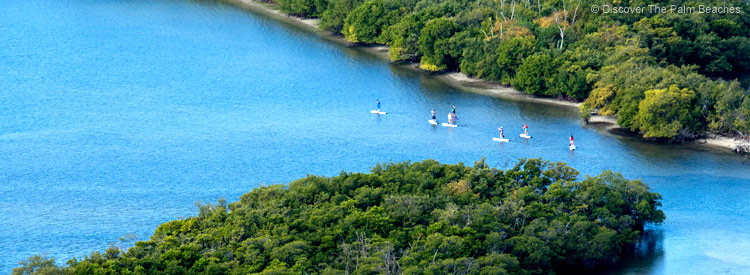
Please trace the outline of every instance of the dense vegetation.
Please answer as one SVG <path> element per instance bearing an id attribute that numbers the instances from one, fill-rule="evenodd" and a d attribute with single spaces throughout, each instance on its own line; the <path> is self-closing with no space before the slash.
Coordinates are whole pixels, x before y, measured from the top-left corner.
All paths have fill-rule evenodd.
<path id="1" fill-rule="evenodd" d="M 648 137 L 679 140 L 712 133 L 745 137 L 750 131 L 750 96 L 736 81 L 724 81 L 750 72 L 750 3 L 743 0 L 717 1 L 639 1 L 510 0 L 274 0 L 286 13 L 306 17 L 320 17 L 322 29 L 342 34 L 351 42 L 385 44 L 390 46 L 390 56 L 393 61 L 405 60 L 419 62 L 421 68 L 431 71 L 458 70 L 471 76 L 497 81 L 534 95 L 580 101 L 584 101 L 583 112 L 587 113 L 598 110 L 600 114 L 618 116 L 618 124 Z M 741 13 L 628 13 L 613 14 L 591 13 L 591 6 L 603 4 L 625 7 L 646 7 L 651 4 L 661 7 L 680 6 L 739 7 Z M 671 90 L 675 85 L 679 96 L 672 92 L 646 92 L 651 91 Z"/>
<path id="2" fill-rule="evenodd" d="M 504 171 L 488 167 L 482 160 L 471 167 L 462 165 L 443 165 L 431 160 L 415 163 L 396 163 L 375 166 L 370 173 L 343 173 L 332 178 L 309 176 L 286 185 L 274 185 L 257 188 L 241 197 L 239 202 L 201 205 L 198 216 L 161 224 L 149 240 L 138 242 L 126 252 L 114 247 L 79 260 L 70 260 L 67 267 L 57 267 L 50 260 L 40 256 L 30 258 L 14 271 L 15 275 L 36 272 L 65 274 L 433 274 L 489 274 L 548 273 L 614 262 L 627 246 L 634 243 L 647 223 L 661 223 L 665 217 L 659 208 L 661 196 L 639 181 L 631 181 L 614 172 L 605 172 L 598 176 L 578 179 L 578 172 L 563 164 L 532 159 L 521 161 L 511 169 Z"/>

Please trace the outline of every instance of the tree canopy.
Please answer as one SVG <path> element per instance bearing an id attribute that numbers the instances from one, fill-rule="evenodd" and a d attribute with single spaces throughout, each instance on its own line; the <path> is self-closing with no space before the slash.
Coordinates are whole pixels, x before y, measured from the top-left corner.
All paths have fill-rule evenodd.
<path id="1" fill-rule="evenodd" d="M 138 242 L 127 250 L 112 247 L 83 258 L 70 260 L 67 267 L 56 267 L 43 258 L 32 258 L 15 270 L 13 274 L 28 274 L 29 270 L 45 270 L 62 274 L 381 274 L 500 274 L 549 273 L 606 264 L 617 260 L 624 248 L 635 243 L 646 224 L 663 222 L 665 215 L 659 208 L 661 197 L 641 181 L 625 179 L 621 174 L 607 171 L 597 176 L 579 178 L 579 172 L 561 163 L 552 163 L 536 159 L 524 159 L 508 170 L 493 169 L 481 160 L 472 166 L 440 164 L 432 160 L 382 164 L 375 166 L 370 173 L 343 173 L 334 177 L 310 176 L 287 184 L 259 187 L 242 196 L 239 201 L 229 204 L 224 199 L 215 204 L 201 204 L 197 216 L 168 222 L 159 226 L 149 240 Z"/>
<path id="2" fill-rule="evenodd" d="M 643 132 L 645 137 L 669 137 L 676 136 L 679 131 L 689 130 L 695 126 L 690 124 L 695 121 L 699 115 L 697 108 L 694 104 L 696 97 L 694 92 L 685 88 L 679 89 L 675 84 L 666 89 L 659 89 L 649 90 L 645 92 L 645 99 L 639 103 L 639 110 L 636 119 L 639 129 Z"/>

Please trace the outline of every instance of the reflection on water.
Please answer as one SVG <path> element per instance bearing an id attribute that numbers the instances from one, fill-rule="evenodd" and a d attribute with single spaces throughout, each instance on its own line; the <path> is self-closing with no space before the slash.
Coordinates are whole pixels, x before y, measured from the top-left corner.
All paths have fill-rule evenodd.
<path id="1" fill-rule="evenodd" d="M 657 273 L 661 273 L 658 269 L 659 264 L 664 260 L 663 238 L 664 238 L 662 230 L 658 228 L 646 229 L 646 233 L 641 236 L 638 243 L 634 247 L 629 249 L 624 252 L 620 262 L 612 268 L 617 270 L 622 269 L 628 270 L 622 274 L 636 274 Z M 610 271 L 602 271 L 602 274 L 611 273 L 611 269 Z"/>

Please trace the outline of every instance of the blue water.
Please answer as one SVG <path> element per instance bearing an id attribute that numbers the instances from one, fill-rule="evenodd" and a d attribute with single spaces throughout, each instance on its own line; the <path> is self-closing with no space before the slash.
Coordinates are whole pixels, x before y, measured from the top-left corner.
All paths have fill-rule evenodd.
<path id="1" fill-rule="evenodd" d="M 308 174 L 335 175 L 342 171 L 366 171 L 378 162 L 432 159 L 447 163 L 471 163 L 485 156 L 490 164 L 503 168 L 512 166 L 518 158 L 536 157 L 565 162 L 587 174 L 597 174 L 606 169 L 620 171 L 629 178 L 641 178 L 664 197 L 665 224 L 651 228 L 636 252 L 612 270 L 621 273 L 750 273 L 750 163 L 731 153 L 691 147 L 654 145 L 582 125 L 574 109 L 501 99 L 464 92 L 429 77 L 265 17 L 223 5 L 178 0 L 110 1 L 77 1 L 29 0 L 0 4 L 0 252 L 0 273 L 9 273 L 19 259 L 43 252 L 62 262 L 118 243 L 118 238 L 131 233 L 146 240 L 161 222 L 196 214 L 196 201 L 211 202 L 223 197 L 231 202 L 258 185 L 288 182 Z M 452 105 L 457 105 L 460 127 L 454 129 L 428 126 L 429 110 L 435 108 L 443 121 Z M 490 141 L 501 124 L 509 137 L 516 137 L 523 123 L 528 123 L 534 139 L 501 144 Z M 384 116 L 371 115 L 376 98 L 383 102 Z M 567 137 L 573 133 L 579 149 L 572 153 L 567 150 Z"/>

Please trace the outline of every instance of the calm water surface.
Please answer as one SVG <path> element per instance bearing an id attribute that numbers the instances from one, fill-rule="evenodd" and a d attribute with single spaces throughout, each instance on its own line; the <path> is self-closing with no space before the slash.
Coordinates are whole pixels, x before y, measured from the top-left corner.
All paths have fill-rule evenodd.
<path id="1" fill-rule="evenodd" d="M 188 1 L 72 1 L 30 0 L 0 4 L 0 252 L 0 273 L 9 273 L 19 259 L 44 252 L 62 261 L 108 247 L 129 232 L 145 240 L 160 223 L 195 213 L 194 201 L 215 201 L 223 196 L 232 202 L 259 184 L 287 182 L 308 174 L 335 175 L 340 171 L 366 171 L 378 162 L 432 159 L 447 163 L 471 163 L 484 157 L 493 165 L 504 168 L 513 165 L 519 157 L 536 157 L 565 162 L 591 176 L 607 169 L 620 171 L 629 178 L 641 178 L 663 196 L 667 223 L 652 228 L 620 273 L 750 273 L 750 164 L 734 154 L 684 146 L 665 146 L 648 144 L 581 125 L 574 109 L 492 98 L 463 92 L 434 80 L 421 73 L 409 71 L 353 49 L 347 48 L 284 24 L 226 6 Z M 528 123 L 535 139 L 501 144 L 490 141 L 498 126 L 504 125 L 509 136 L 517 136 L 523 123 Z M 433 107 L 443 119 L 455 103 L 461 122 L 460 128 L 431 127 L 426 122 Z M 379 117 L 369 114 L 378 98 L 389 115 Z M 567 135 L 574 134 L 579 149 L 573 153 L 567 151 Z"/>

